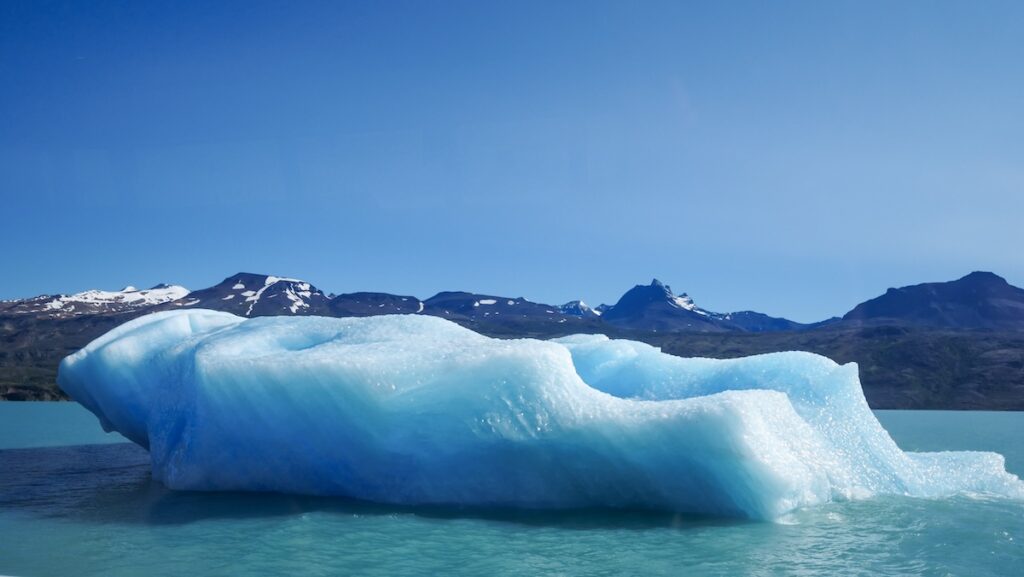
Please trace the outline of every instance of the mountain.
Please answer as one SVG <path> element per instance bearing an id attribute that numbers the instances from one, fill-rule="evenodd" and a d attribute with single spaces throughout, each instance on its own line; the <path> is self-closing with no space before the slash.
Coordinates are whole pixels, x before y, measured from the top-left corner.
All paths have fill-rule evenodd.
<path id="1" fill-rule="evenodd" d="M 572 301 L 558 307 L 524 299 L 457 291 L 442 292 L 422 302 L 418 297 L 371 292 L 360 292 L 328 296 L 309 282 L 298 279 L 240 272 L 211 287 L 191 292 L 180 286 L 161 285 L 141 291 L 131 287 L 118 291 L 88 291 L 74 295 L 47 295 L 20 300 L 0 302 L 0 314 L 26 314 L 57 318 L 74 316 L 149 312 L 187 307 L 212 309 L 248 317 L 278 315 L 369 316 L 383 314 L 427 314 L 448 319 L 490 334 L 521 333 L 536 336 L 562 334 L 570 328 L 591 332 L 604 328 L 682 332 L 795 330 L 805 325 L 749 311 L 723 315 L 698 308 L 686 294 L 675 296 L 669 287 L 656 280 L 649 285 L 638 285 L 626 293 L 615 306 L 604 305 L 594 308 L 581 301 Z"/>
<path id="2" fill-rule="evenodd" d="M 842 324 L 849 326 L 871 326 L 886 325 L 965 329 L 1024 330 L 1024 289 L 1010 285 L 1004 278 L 990 272 L 973 272 L 955 281 L 926 283 L 898 288 L 890 288 L 885 294 L 858 305 L 843 317 Z"/>
<path id="3" fill-rule="evenodd" d="M 163 306 L 163 310 L 180 307 L 203 308 L 227 312 L 246 317 L 284 315 L 319 315 L 330 316 L 331 312 L 329 299 L 324 293 L 309 283 L 302 280 L 250 273 L 238 273 L 211 287 L 189 293 L 185 296 Z"/>
<path id="4" fill-rule="evenodd" d="M 574 300 L 557 307 L 562 314 L 586 318 L 599 317 L 603 311 L 601 307 L 607 308 L 606 304 L 596 309 L 591 307 L 586 303 L 581 300 Z"/>
<path id="5" fill-rule="evenodd" d="M 0 301 L 0 313 L 13 315 L 28 314 L 49 318 L 65 318 L 82 315 L 109 314 L 117 314 L 143 309 L 181 299 L 190 293 L 187 288 L 176 285 L 159 284 L 149 289 L 138 290 L 130 285 L 118 291 L 90 290 L 73 294 L 43 295 L 27 299 L 10 301 Z"/>
<path id="6" fill-rule="evenodd" d="M 751 311 L 743 311 L 731 313 L 716 313 L 701 308 L 685 293 L 676 296 L 669 286 L 654 278 L 650 285 L 637 285 L 625 293 L 616 304 L 603 310 L 602 319 L 612 325 L 637 330 L 652 330 L 662 332 L 760 332 L 802 330 L 810 326 L 804 324 Z"/>
<path id="7" fill-rule="evenodd" d="M 807 325 L 783 318 L 774 317 L 754 311 L 740 311 L 722 315 L 714 314 L 718 319 L 745 332 L 761 332 L 782 331 L 803 330 Z"/>
<path id="8" fill-rule="evenodd" d="M 727 330 L 721 323 L 708 312 L 696 306 L 691 298 L 684 293 L 678 296 L 673 293 L 671 288 L 657 279 L 653 279 L 650 285 L 636 285 L 622 296 L 619 301 L 602 315 L 602 319 L 610 324 L 623 328 L 662 331 L 680 331 L 715 332 Z"/>
<path id="9" fill-rule="evenodd" d="M 330 308 L 333 314 L 330 316 L 347 317 L 359 317 L 389 314 L 413 314 L 422 312 L 425 304 L 416 297 L 370 292 L 358 292 L 339 295 L 331 299 Z"/>
<path id="10" fill-rule="evenodd" d="M 246 316 L 281 315 L 369 316 L 379 314 L 428 314 L 445 318 L 487 335 L 508 338 L 546 338 L 574 333 L 595 333 L 644 341 L 677 355 L 724 358 L 786 350 L 807 350 L 828 356 L 839 362 L 858 361 L 867 401 L 875 408 L 1024 409 L 1024 292 L 991 273 L 972 273 L 956 281 L 918 285 L 891 290 L 854 308 L 844 317 L 807 325 L 750 311 L 718 313 L 698 307 L 687 294 L 678 295 L 658 280 L 629 289 L 615 305 L 592 308 L 577 300 L 558 307 L 521 299 L 465 292 L 443 292 L 423 301 L 411 296 L 364 292 L 328 296 L 304 280 L 240 272 L 211 287 L 192 292 L 176 285 L 161 285 L 148 289 L 97 290 L 68 295 L 50 295 L 0 302 L 0 399 L 64 399 L 55 382 L 58 361 L 107 331 L 131 319 L 151 312 L 188 307 L 209 308 Z"/>
<path id="11" fill-rule="evenodd" d="M 530 301 L 520 297 L 515 298 L 456 291 L 445 291 L 425 300 L 423 313 L 459 322 L 468 321 L 475 324 L 479 323 L 494 324 L 514 321 L 519 324 L 530 322 L 548 324 L 578 323 L 579 318 L 563 314 L 559 307 Z"/>

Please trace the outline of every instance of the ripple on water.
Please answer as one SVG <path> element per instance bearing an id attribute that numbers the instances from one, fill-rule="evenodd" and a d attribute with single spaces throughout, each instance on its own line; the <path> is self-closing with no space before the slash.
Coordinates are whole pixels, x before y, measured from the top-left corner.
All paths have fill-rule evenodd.
<path id="1" fill-rule="evenodd" d="M 202 575 L 277 574 L 614 575 L 742 574 L 749 575 L 1012 575 L 1024 564 L 1024 503 L 982 497 L 935 500 L 886 497 L 799 510 L 778 523 L 732 521 L 643 512 L 574 511 L 566 513 L 395 508 L 342 500 L 279 495 L 174 493 L 150 480 L 148 454 L 131 444 L 0 451 L 0 573 L 20 575 L 180 575 L 183 568 Z"/>

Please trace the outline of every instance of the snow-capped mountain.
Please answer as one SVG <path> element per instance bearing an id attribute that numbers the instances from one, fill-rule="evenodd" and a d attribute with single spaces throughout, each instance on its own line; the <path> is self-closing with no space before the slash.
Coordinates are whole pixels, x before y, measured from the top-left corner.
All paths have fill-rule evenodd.
<path id="1" fill-rule="evenodd" d="M 31 314 L 49 318 L 63 318 L 81 315 L 106 314 L 115 314 L 139 310 L 184 298 L 190 293 L 187 288 L 177 285 L 160 284 L 148 289 L 138 289 L 132 286 L 128 286 L 118 291 L 90 290 L 73 294 L 43 295 L 27 299 L 0 303 L 0 311 L 9 314 Z"/>
<path id="2" fill-rule="evenodd" d="M 799 330 L 812 326 L 751 311 L 743 311 L 731 313 L 717 313 L 698 307 L 691 297 L 685 293 L 677 295 L 666 285 L 657 279 L 653 279 L 650 285 L 638 285 L 626 292 L 615 305 L 606 308 L 602 316 L 603 320 L 615 326 L 639 330 L 690 332 L 721 332 L 728 331 L 759 332 Z"/>
<path id="3" fill-rule="evenodd" d="M 67 354 L 132 318 L 158 311 L 197 306 L 247 316 L 278 315 L 368 316 L 379 314 L 431 314 L 491 336 L 548 338 L 575 333 L 598 333 L 646 341 L 684 356 L 733 356 L 783 350 L 812 350 L 841 360 L 862 362 L 866 395 L 883 408 L 989 408 L 1020 410 L 1020 351 L 1024 349 L 1024 291 L 992 273 L 973 273 L 955 281 L 896 288 L 853 309 L 845 318 L 803 324 L 750 311 L 716 313 L 700 307 L 686 294 L 677 295 L 659 280 L 632 288 L 613 306 L 590 307 L 579 301 L 556 306 L 515 298 L 464 292 L 443 292 L 425 300 L 412 296 L 362 292 L 329 297 L 308 282 L 279 276 L 238 273 L 211 287 L 192 292 L 180 286 L 162 285 L 140 291 L 131 286 L 119 291 L 89 291 L 67 295 L 50 295 L 0 302 L 0 399 L 65 399 L 55 384 L 57 365 Z M 962 374 L 966 380 L 947 386 L 950 374 Z"/>
<path id="4" fill-rule="evenodd" d="M 245 317 L 279 315 L 368 316 L 387 314 L 428 314 L 463 323 L 488 332 L 520 331 L 526 334 L 539 334 L 549 330 L 541 328 L 559 325 L 584 331 L 599 330 L 602 326 L 665 332 L 712 332 L 733 331 L 754 332 L 800 330 L 811 326 L 750 311 L 721 314 L 702 309 L 685 293 L 675 295 L 669 286 L 655 279 L 648 285 L 637 285 L 623 295 L 615 305 L 590 306 L 578 300 L 558 306 L 533 302 L 521 297 L 514 298 L 457 291 L 442 292 L 425 300 L 410 296 L 371 292 L 360 292 L 328 296 L 310 283 L 299 279 L 251 273 L 238 273 L 211 287 L 191 292 L 183 286 L 162 284 L 142 291 L 130 286 L 118 291 L 92 290 L 70 295 L 47 295 L 21 300 L 0 302 L 0 315 L 25 315 L 35 318 L 62 318 L 95 315 L 141 314 L 184 307 L 204 308 L 223 311 Z"/>
<path id="5" fill-rule="evenodd" d="M 754 332 L 802 329 L 805 325 L 749 311 L 721 314 L 702 309 L 685 293 L 677 295 L 666 285 L 656 279 L 649 285 L 638 285 L 629 291 L 613 306 L 592 307 L 579 300 L 559 306 L 533 302 L 521 297 L 514 298 L 457 291 L 442 292 L 426 300 L 411 296 L 371 292 L 361 292 L 327 296 L 309 282 L 299 279 L 251 273 L 238 273 L 211 287 L 191 292 L 178 285 L 159 285 L 142 291 L 130 286 L 118 291 L 91 290 L 71 295 L 47 295 L 21 300 L 0 302 L 0 315 L 29 315 L 34 318 L 62 318 L 93 315 L 141 314 L 184 307 L 204 308 L 223 311 L 246 317 L 278 315 L 369 316 L 384 314 L 425 314 L 442 317 L 487 331 L 505 332 L 504 328 L 538 335 L 535 329 L 557 325 L 584 330 L 608 325 L 636 330 L 717 332 L 728 331 Z"/>
<path id="6" fill-rule="evenodd" d="M 714 314 L 699 308 L 687 294 L 675 295 L 669 286 L 654 278 L 649 285 L 637 285 L 625 293 L 617 302 L 601 316 L 603 320 L 616 326 L 633 329 L 642 329 L 662 331 L 684 331 L 717 332 L 728 330 Z"/>
<path id="7" fill-rule="evenodd" d="M 211 287 L 193 292 L 178 300 L 168 304 L 163 308 L 180 307 L 203 308 L 228 312 L 244 317 L 283 315 L 320 315 L 331 316 L 328 296 L 308 282 L 297 279 L 249 273 L 238 273 Z"/>
<path id="8" fill-rule="evenodd" d="M 593 309 L 588 304 L 581 300 L 574 300 L 560 306 L 559 309 L 563 314 L 574 316 L 587 318 L 594 317 L 599 317 L 603 312 L 602 307 L 607 308 L 606 304 Z"/>

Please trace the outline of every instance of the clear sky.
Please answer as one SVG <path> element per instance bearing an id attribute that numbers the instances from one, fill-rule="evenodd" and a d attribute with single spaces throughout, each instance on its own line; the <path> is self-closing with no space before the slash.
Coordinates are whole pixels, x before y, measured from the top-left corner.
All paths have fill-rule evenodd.
<path id="1" fill-rule="evenodd" d="M 0 4 L 0 298 L 170 282 L 201 289 L 239 270 L 301 277 L 329 292 L 376 290 L 426 297 L 442 289 L 461 289 L 556 303 L 574 299 L 612 302 L 627 288 L 656 276 L 714 311 L 753 309 L 806 322 L 836 315 L 892 286 L 955 278 L 976 269 L 991 270 L 1024 285 L 1024 16 L 1023 2 L 724 2 L 472 1 L 227 3 L 31 1 Z"/>

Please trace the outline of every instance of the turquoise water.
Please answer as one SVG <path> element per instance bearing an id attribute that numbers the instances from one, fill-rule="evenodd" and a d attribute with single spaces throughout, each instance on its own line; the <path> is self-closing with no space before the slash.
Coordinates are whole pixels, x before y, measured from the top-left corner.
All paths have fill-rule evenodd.
<path id="1" fill-rule="evenodd" d="M 77 403 L 65 402 L 56 403 L 46 402 L 0 402 L 0 450 L 9 449 L 116 443 L 128 443 L 127 439 L 116 433 L 107 433 L 102 430 L 95 416 Z"/>
<path id="2" fill-rule="evenodd" d="M 93 417 L 72 403 L 0 403 L 0 574 L 21 576 L 78 575 L 350 575 L 823 575 L 1024 575 L 1024 502 L 968 498 L 930 500 L 889 497 L 802 510 L 775 523 L 690 518 L 665 514 L 582 511 L 555 514 L 383 507 L 340 500 L 267 495 L 174 493 L 149 480 L 147 453 L 100 431 Z M 1010 471 L 1024 474 L 1024 413 L 882 411 L 877 415 L 906 450 L 981 449 L 1004 453 Z"/>

